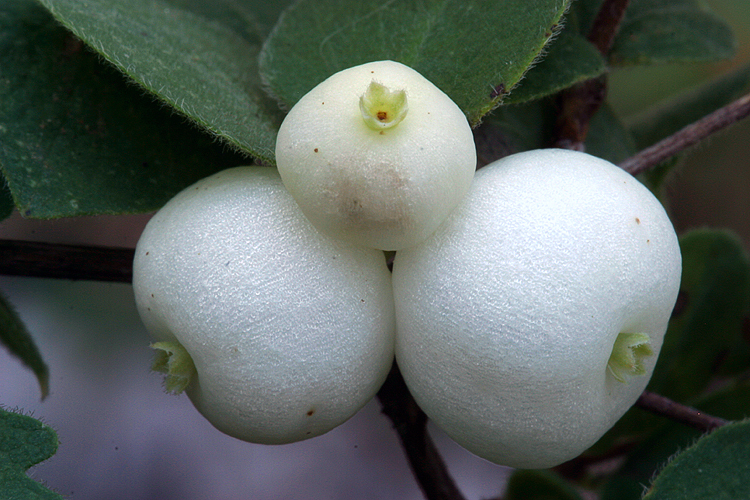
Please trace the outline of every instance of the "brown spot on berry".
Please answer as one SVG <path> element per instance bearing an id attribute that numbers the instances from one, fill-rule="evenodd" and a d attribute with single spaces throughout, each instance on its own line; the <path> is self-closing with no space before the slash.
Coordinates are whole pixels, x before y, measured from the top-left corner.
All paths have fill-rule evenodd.
<path id="1" fill-rule="evenodd" d="M 315 153 L 318 153 L 319 151 L 318 147 L 317 149 L 316 147 L 314 150 Z"/>
<path id="2" fill-rule="evenodd" d="M 378 111 L 377 115 L 377 119 L 380 121 L 386 121 L 388 117 L 388 115 L 386 111 Z"/>
<path id="3" fill-rule="evenodd" d="M 635 222 L 638 224 L 640 224 L 641 221 L 640 220 L 637 216 L 635 219 Z"/>

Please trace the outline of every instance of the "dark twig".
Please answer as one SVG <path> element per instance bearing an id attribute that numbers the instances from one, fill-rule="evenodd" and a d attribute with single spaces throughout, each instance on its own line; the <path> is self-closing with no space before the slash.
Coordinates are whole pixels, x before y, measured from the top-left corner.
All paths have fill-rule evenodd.
<path id="1" fill-rule="evenodd" d="M 630 0 L 605 0 L 602 5 L 593 23 L 587 38 L 591 43 L 595 45 L 603 56 L 607 56 L 611 49 Z"/>
<path id="2" fill-rule="evenodd" d="M 583 82 L 561 92 L 557 100 L 559 111 L 555 129 L 556 133 L 553 143 L 555 147 L 583 151 L 585 139 L 587 135 L 591 119 L 601 106 L 606 96 L 606 77 L 599 77 Z M 612 45 L 628 4 L 630 0 L 605 0 L 602 5 L 594 21 L 588 36 L 589 41 L 596 46 L 602 55 L 606 57 Z"/>
<path id="3" fill-rule="evenodd" d="M 85 246 L 76 246 L 22 241 L 0 240 L 0 274 L 18 276 L 117 282 L 131 282 L 134 249 Z"/>
<path id="4" fill-rule="evenodd" d="M 553 141 L 554 147 L 579 151 L 585 151 L 584 142 L 588 132 L 591 119 L 601 106 L 606 96 L 606 81 L 604 77 L 599 77 L 582 82 L 561 92 L 557 97 L 558 112 L 555 127 L 555 137 Z"/>
<path id="5" fill-rule="evenodd" d="M 669 158 L 704 139 L 714 133 L 747 117 L 750 113 L 750 93 L 740 98 L 676 132 L 672 135 L 632 156 L 620 163 L 620 167 L 634 175 L 638 174 L 654 167 Z"/>
<path id="6" fill-rule="evenodd" d="M 425 496 L 429 500 L 463 500 L 463 496 L 453 480 L 442 458 L 427 431 L 427 417 L 417 405 L 408 390 L 395 362 L 390 373 L 377 395 L 382 407 L 382 412 L 392 421 L 408 459 L 412 471 Z"/>
<path id="7" fill-rule="evenodd" d="M 637 401 L 636 406 L 654 413 L 671 419 L 702 431 L 707 432 L 724 425 L 728 423 L 726 420 L 704 413 L 694 408 L 683 405 L 658 394 L 648 391 L 644 391 Z"/>

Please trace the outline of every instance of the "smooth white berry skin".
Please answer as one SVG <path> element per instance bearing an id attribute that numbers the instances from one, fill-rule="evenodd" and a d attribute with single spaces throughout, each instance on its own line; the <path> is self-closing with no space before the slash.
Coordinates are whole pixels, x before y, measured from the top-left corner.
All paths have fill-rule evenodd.
<path id="1" fill-rule="evenodd" d="M 453 439 L 477 455 L 495 463 L 522 468 L 548 468 L 575 457 L 599 439 L 638 398 L 650 378 L 678 292 L 681 275 L 681 256 L 675 232 L 662 206 L 642 184 L 618 167 L 587 154 L 563 150 L 536 150 L 507 157 L 479 170 L 469 195 L 432 237 L 417 247 L 398 252 L 392 271 L 397 313 L 396 358 L 410 391 L 428 416 Z M 619 332 L 648 333 L 655 354 L 645 359 L 645 375 L 629 377 L 625 383 L 616 380 L 606 366 Z"/>
<path id="2" fill-rule="evenodd" d="M 378 61 L 350 68 L 335 74 L 317 86 L 296 103 L 281 125 L 276 144 L 277 166 L 284 183 L 311 222 L 324 233 L 360 245 L 387 250 L 396 250 L 417 244 L 431 234 L 456 206 L 467 192 L 476 169 L 476 153 L 472 132 L 464 114 L 449 97 L 418 73 L 405 65 L 391 61 Z M 368 125 L 360 108 L 360 100 L 374 80 L 394 92 L 401 90 L 406 92 L 408 111 L 402 121 L 388 129 L 376 129 Z"/>
<path id="3" fill-rule="evenodd" d="M 150 221 L 137 244 L 133 282 L 138 309 L 149 333 L 158 341 L 179 341 L 192 356 L 197 372 L 186 392 L 197 409 L 218 429 L 242 440 L 268 444 L 292 442 L 323 434 L 347 420 L 374 396 L 392 365 L 395 322 L 390 275 L 382 252 L 351 245 L 326 237 L 313 228 L 284 188 L 274 168 L 240 167 L 220 172 L 189 187 L 166 204 Z"/>

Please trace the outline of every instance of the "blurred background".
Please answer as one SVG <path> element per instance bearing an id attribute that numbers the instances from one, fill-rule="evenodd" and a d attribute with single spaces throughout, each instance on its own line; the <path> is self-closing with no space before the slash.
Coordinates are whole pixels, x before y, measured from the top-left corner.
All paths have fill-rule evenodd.
<path id="1" fill-rule="evenodd" d="M 139 321 L 130 285 L 26 278 L 0 277 L 0 286 L 31 331 L 49 367 L 51 394 L 42 402 L 34 376 L 0 347 L 0 405 L 30 414 L 57 429 L 61 445 L 55 457 L 31 470 L 32 476 L 72 499 L 144 500 L 297 499 L 422 499 L 389 421 L 374 401 L 341 427 L 321 437 L 293 445 L 267 446 L 244 443 L 219 433 L 198 414 L 185 396 L 170 396 L 163 392 L 161 376 L 149 371 L 152 359 L 148 336 Z M 669 207 L 679 234 L 692 227 L 710 226 L 734 229 L 750 249 L 750 119 L 696 147 L 668 183 Z M 626 119 L 667 97 L 750 61 L 750 1 L 714 0 L 707 4 L 733 25 L 740 47 L 735 59 L 722 63 L 619 70 L 611 75 L 609 101 Z M 0 238 L 65 243 L 133 247 L 150 215 L 46 221 L 26 220 L 16 214 L 0 224 Z M 460 488 L 470 500 L 500 495 L 509 470 L 488 463 L 469 454 L 434 429 L 433 433 Z"/>

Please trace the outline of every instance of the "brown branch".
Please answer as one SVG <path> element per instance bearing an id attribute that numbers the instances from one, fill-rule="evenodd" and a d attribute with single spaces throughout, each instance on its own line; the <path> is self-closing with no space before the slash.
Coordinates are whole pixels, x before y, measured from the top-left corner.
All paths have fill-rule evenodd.
<path id="1" fill-rule="evenodd" d="M 587 38 L 593 44 L 594 44 L 603 56 L 607 56 L 611 49 L 630 0 L 605 0 L 599 10 Z"/>
<path id="2" fill-rule="evenodd" d="M 558 111 L 555 126 L 555 136 L 553 140 L 553 147 L 580 151 L 585 151 L 584 143 L 588 132 L 591 119 L 601 106 L 606 96 L 606 81 L 603 76 L 585 81 L 560 92 L 557 97 L 557 105 Z"/>
<path id="3" fill-rule="evenodd" d="M 637 401 L 636 406 L 654 413 L 671 419 L 702 431 L 707 432 L 729 423 L 725 420 L 708 414 L 694 408 L 683 405 L 658 394 L 648 391 L 644 391 Z"/>
<path id="4" fill-rule="evenodd" d="M 394 361 L 392 369 L 377 395 L 382 407 L 382 412 L 391 420 L 400 439 L 412 471 L 425 497 L 429 500 L 463 500 L 463 496 L 453 480 L 442 458 L 427 431 L 427 417 L 417 405 L 408 390 L 397 366 Z"/>
<path id="5" fill-rule="evenodd" d="M 750 93 L 740 98 L 676 132 L 672 135 L 632 156 L 620 163 L 620 167 L 634 175 L 638 174 L 656 166 L 662 162 L 704 139 L 714 133 L 747 117 L 750 113 Z"/>
<path id="6" fill-rule="evenodd" d="M 583 151 L 585 139 L 588 133 L 590 121 L 594 115 L 600 108 L 606 97 L 606 78 L 602 76 L 585 81 L 560 92 L 557 100 L 558 112 L 553 143 L 555 147 Z M 596 16 L 588 36 L 588 40 L 595 45 L 602 55 L 606 57 L 612 45 L 630 0 L 605 0 Z"/>
<path id="7" fill-rule="evenodd" d="M 131 282 L 134 249 L 86 246 L 79 246 L 8 240 L 0 240 L 0 274 L 4 275 L 115 282 Z"/>

